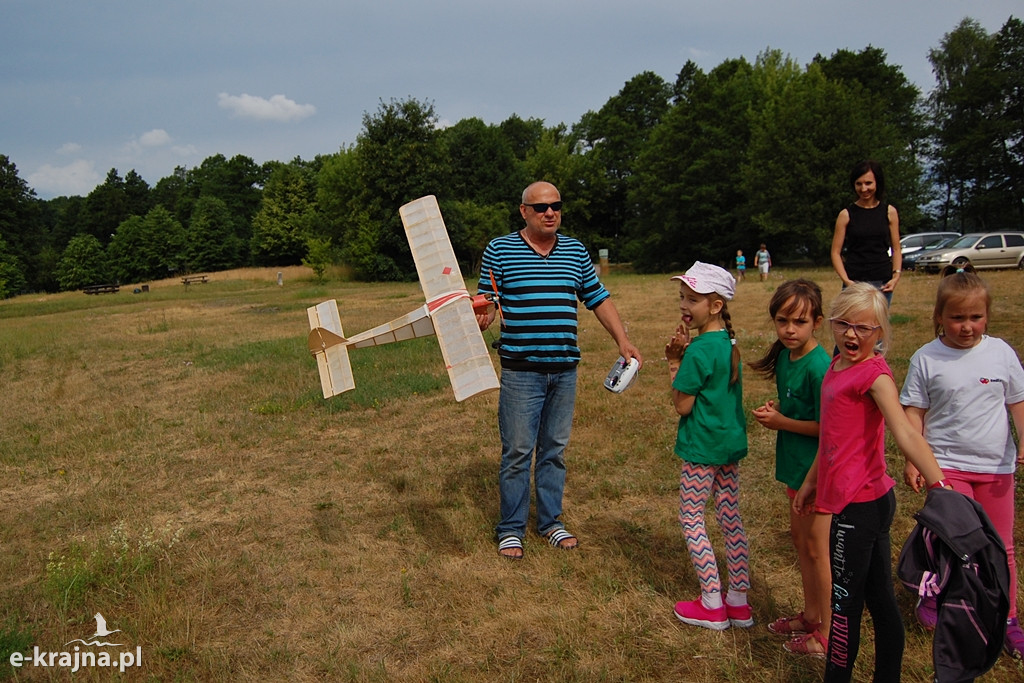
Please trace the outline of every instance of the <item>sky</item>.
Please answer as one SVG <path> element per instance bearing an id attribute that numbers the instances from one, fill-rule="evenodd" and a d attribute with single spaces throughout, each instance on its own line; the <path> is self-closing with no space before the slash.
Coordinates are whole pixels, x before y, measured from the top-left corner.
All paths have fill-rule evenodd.
<path id="1" fill-rule="evenodd" d="M 707 72 L 727 59 L 743 57 L 752 62 L 767 49 L 779 50 L 803 65 L 841 49 L 880 48 L 925 95 L 935 86 L 927 54 L 967 16 L 993 34 L 1012 16 L 1024 17 L 1021 0 L 613 0 L 367 0 L 0 0 L 0 153 L 16 164 L 19 176 L 42 198 L 88 194 L 115 167 L 122 177 L 133 168 L 152 186 L 179 166 L 191 169 L 215 154 L 248 156 L 258 163 L 330 154 L 356 142 L 366 116 L 375 114 L 382 103 L 412 98 L 432 105 L 443 126 L 474 116 L 494 125 L 513 115 L 572 126 L 585 112 L 598 109 L 636 74 L 650 70 L 670 82 L 689 59 Z"/>

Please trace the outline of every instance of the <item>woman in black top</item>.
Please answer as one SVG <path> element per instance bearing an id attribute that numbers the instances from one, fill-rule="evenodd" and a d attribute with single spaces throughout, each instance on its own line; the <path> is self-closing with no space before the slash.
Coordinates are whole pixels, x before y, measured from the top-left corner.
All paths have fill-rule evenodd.
<path id="1" fill-rule="evenodd" d="M 899 239 L 899 221 L 897 209 L 883 201 L 885 186 L 882 168 L 877 162 L 868 160 L 857 163 L 851 171 L 851 185 L 858 197 L 857 201 L 841 211 L 837 217 L 831 249 L 831 263 L 843 282 L 844 288 L 856 281 L 868 282 L 879 288 L 891 304 L 892 293 L 900 278 L 902 260 Z"/>

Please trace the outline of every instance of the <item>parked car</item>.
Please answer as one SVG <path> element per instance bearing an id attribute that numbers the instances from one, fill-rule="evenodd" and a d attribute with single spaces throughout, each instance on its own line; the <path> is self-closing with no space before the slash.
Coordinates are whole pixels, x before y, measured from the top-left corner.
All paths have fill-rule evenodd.
<path id="1" fill-rule="evenodd" d="M 903 270 L 915 270 L 919 259 L 924 256 L 933 252 L 937 249 L 945 248 L 961 236 L 957 233 L 955 236 L 947 237 L 935 243 L 928 245 L 921 249 L 916 250 L 908 255 L 903 254 L 902 265 Z"/>
<path id="2" fill-rule="evenodd" d="M 917 233 L 906 235 L 900 239 L 901 250 L 901 254 L 904 259 L 909 255 L 916 253 L 925 248 L 934 245 L 947 238 L 961 236 L 958 232 L 949 231 L 947 232 L 929 232 Z M 902 268 L 907 270 L 908 266 L 906 260 L 904 260 Z"/>
<path id="3" fill-rule="evenodd" d="M 927 272 L 937 272 L 949 265 L 960 267 L 970 263 L 976 270 L 1000 268 L 1024 268 L 1024 232 L 967 233 L 946 247 L 934 250 L 919 258 L 916 265 Z"/>

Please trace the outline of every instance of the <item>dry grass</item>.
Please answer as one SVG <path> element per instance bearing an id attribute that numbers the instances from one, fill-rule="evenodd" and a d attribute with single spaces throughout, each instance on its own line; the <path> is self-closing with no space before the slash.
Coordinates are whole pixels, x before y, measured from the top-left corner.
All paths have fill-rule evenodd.
<path id="1" fill-rule="evenodd" d="M 772 477 L 773 436 L 750 421 L 750 456 L 744 463 L 742 509 L 751 543 L 755 628 L 714 633 L 678 625 L 671 605 L 699 591 L 675 517 L 678 464 L 671 451 L 675 430 L 661 349 L 677 318 L 677 288 L 663 276 L 610 275 L 606 281 L 648 362 L 635 387 L 618 396 L 600 388 L 616 352 L 591 313 L 582 313 L 583 362 L 566 497 L 566 522 L 583 540 L 577 553 L 557 552 L 531 532 L 523 563 L 500 561 L 492 539 L 497 513 L 496 395 L 454 403 L 433 341 L 354 352 L 357 391 L 323 402 L 313 362 L 305 350 L 307 305 L 337 297 L 348 332 L 357 331 L 404 313 L 423 302 L 416 284 L 315 284 L 305 269 L 287 269 L 280 288 L 275 270 L 216 273 L 210 283 L 184 288 L 177 279 L 154 283 L 146 294 L 28 296 L 0 303 L 0 544 L 0 646 L 35 644 L 48 651 L 90 634 L 97 610 L 143 653 L 142 675 L 158 680 L 545 681 L 819 681 L 822 664 L 786 655 L 764 624 L 800 606 L 798 577 L 786 530 L 786 499 Z M 748 277 L 731 308 L 746 361 L 760 355 L 773 339 L 765 305 L 782 277 L 811 276 L 833 297 L 839 286 L 830 271 L 779 271 L 765 284 Z M 889 360 L 901 382 L 911 352 L 932 337 L 929 322 L 935 278 L 909 274 L 894 297 L 896 346 Z M 1023 274 L 1001 271 L 987 275 L 997 299 L 991 332 L 1024 350 Z M 930 681 L 930 640 L 913 622 L 910 597 L 901 595 L 908 632 L 904 681 Z M 895 539 L 905 538 L 921 500 L 901 486 Z M 774 387 L 747 371 L 744 396 L 750 409 L 772 395 Z M 1004 657 L 984 681 L 1020 681 L 1024 668 Z M 64 680 L 60 669 L 10 669 L 4 662 L 0 676 Z M 859 658 L 858 680 L 869 680 L 870 637 Z M 107 672 L 85 670 L 80 678 L 107 681 Z"/>

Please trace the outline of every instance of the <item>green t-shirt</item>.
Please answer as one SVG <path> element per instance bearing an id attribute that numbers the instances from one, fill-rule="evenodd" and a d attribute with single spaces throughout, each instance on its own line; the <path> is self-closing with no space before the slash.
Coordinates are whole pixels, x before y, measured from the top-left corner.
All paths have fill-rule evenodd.
<path id="1" fill-rule="evenodd" d="M 820 422 L 821 384 L 832 359 L 822 346 L 817 345 L 814 349 L 796 361 L 790 361 L 789 350 L 782 350 L 776 365 L 776 380 L 778 395 L 778 410 L 785 416 L 795 420 Z M 818 447 L 818 438 L 781 430 L 777 433 L 776 456 L 776 479 L 793 489 L 799 489 L 816 455 Z"/>
<path id="2" fill-rule="evenodd" d="M 680 417 L 674 454 L 686 461 L 710 465 L 722 465 L 736 462 L 747 455 L 746 421 L 742 405 L 742 375 L 735 384 L 730 384 L 732 346 L 727 332 L 723 330 L 698 335 L 687 347 L 672 386 L 676 390 L 696 398 L 690 415 Z"/>

